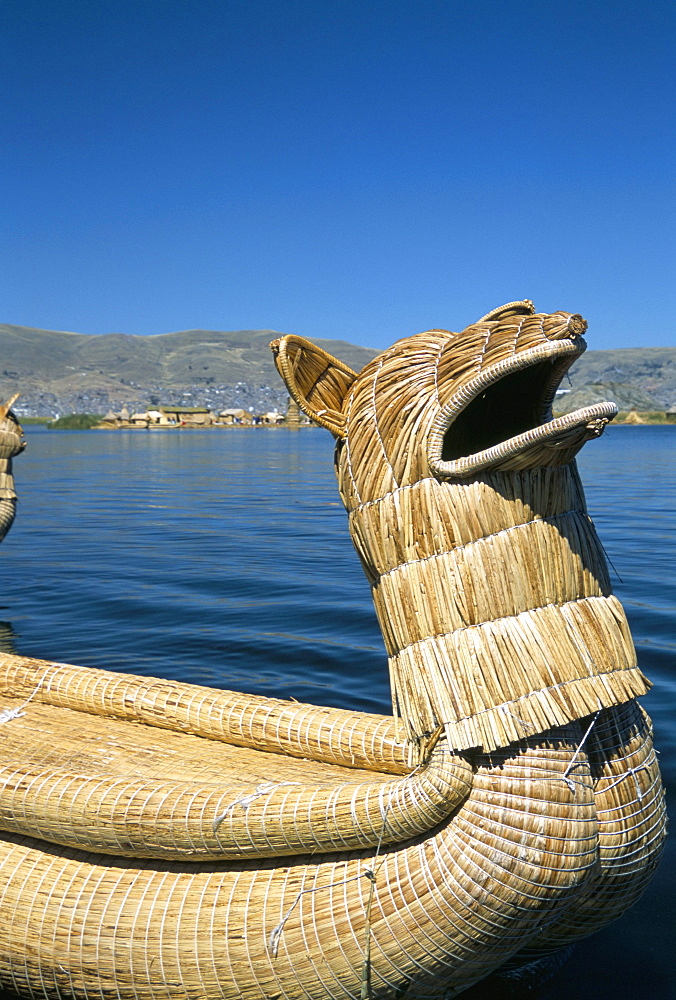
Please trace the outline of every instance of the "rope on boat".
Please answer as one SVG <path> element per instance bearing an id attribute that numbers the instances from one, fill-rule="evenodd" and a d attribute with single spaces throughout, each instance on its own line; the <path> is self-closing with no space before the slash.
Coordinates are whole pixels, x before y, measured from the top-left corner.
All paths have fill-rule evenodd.
<path id="1" fill-rule="evenodd" d="M 257 799 L 262 796 L 270 793 L 284 786 L 297 786 L 302 783 L 294 781 L 283 781 L 281 782 L 266 782 L 258 785 L 254 792 L 239 798 L 226 807 L 225 811 L 214 818 L 212 825 L 213 832 L 216 832 L 219 826 L 232 810 L 238 805 L 245 810 Z"/>
<path id="2" fill-rule="evenodd" d="M 44 679 L 43 676 L 38 682 L 32 693 L 30 695 L 22 704 L 13 708 L 8 708 L 0 711 L 0 724 L 4 723 L 23 716 L 26 714 L 24 710 L 32 700 L 36 696 L 40 689 Z"/>
<path id="3" fill-rule="evenodd" d="M 562 778 L 567 784 L 571 791 L 575 792 L 575 786 L 573 781 L 568 777 L 576 762 L 587 740 L 591 733 L 593 728 L 597 721 L 602 709 L 601 706 L 594 715 L 586 731 L 583 736 L 562 776 Z"/>

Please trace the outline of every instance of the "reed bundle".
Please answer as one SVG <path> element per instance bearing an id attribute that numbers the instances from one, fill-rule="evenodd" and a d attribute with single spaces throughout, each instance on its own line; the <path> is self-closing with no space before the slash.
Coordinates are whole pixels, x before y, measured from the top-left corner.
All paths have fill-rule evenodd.
<path id="1" fill-rule="evenodd" d="M 82 710 L 82 699 L 65 708 L 65 676 L 58 697 L 60 708 L 40 701 L 41 687 L 21 703 L 0 694 L 0 718 L 5 714 L 11 722 L 3 734 L 3 752 L 0 764 L 0 830 L 30 833 L 53 843 L 127 857 L 170 858 L 258 858 L 354 849 L 404 841 L 437 825 L 466 797 L 472 782 L 472 766 L 460 756 L 439 752 L 404 776 L 391 775 L 230 745 L 155 726 L 142 726 L 109 713 L 92 715 Z M 343 712 L 344 719 L 365 732 L 389 720 Z M 98 679 L 111 691 L 134 679 L 110 673 Z M 176 700 L 194 700 L 198 692 L 188 685 L 172 684 Z M 79 674 L 86 685 L 90 671 L 64 666 L 58 669 L 71 680 Z M 300 722 L 312 712 L 313 706 L 293 705 Z M 43 677 L 42 698 L 57 670 L 52 666 Z M 150 691 L 154 681 L 145 679 L 138 687 Z"/>
<path id="2" fill-rule="evenodd" d="M 9 696 L 122 720 L 126 719 L 155 727 L 179 731 L 238 746 L 299 758 L 309 758 L 326 763 L 403 775 L 421 759 L 412 760 L 411 748 L 397 736 L 397 725 L 391 717 L 317 706 L 175 682 L 169 680 L 81 667 L 0 653 L 1 691 Z"/>

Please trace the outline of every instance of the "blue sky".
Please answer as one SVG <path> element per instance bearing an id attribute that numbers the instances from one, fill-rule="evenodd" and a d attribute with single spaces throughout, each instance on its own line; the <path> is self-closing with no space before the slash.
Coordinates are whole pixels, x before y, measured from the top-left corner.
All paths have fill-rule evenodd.
<path id="1" fill-rule="evenodd" d="M 225 329 L 266 328 L 382 348 L 399 338 L 434 326 L 460 329 L 501 302 L 529 296 L 540 310 L 577 310 L 589 319 L 589 348 L 673 345 L 675 341 L 676 4 L 660 0 L 648 3 L 589 0 L 311 0 L 3 0 L 0 17 L 3 45 L 2 100 L 0 322 L 88 333 L 154 334 L 189 328 Z"/>

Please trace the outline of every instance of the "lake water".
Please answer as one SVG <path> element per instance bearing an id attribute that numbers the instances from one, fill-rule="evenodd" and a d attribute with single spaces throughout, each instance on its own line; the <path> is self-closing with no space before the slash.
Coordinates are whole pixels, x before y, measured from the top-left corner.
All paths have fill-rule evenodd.
<path id="1" fill-rule="evenodd" d="M 20 505 L 15 525 L 0 549 L 4 588 L 0 603 L 0 646 L 26 655 L 367 711 L 390 712 L 386 658 L 365 578 L 351 544 L 333 473 L 331 435 L 319 428 L 204 431 L 57 432 L 28 427 L 28 449 L 14 462 Z M 578 457 L 590 509 L 611 562 L 615 589 L 628 613 L 643 670 L 655 684 L 644 703 L 653 718 L 667 786 L 675 787 L 676 767 L 676 426 L 610 427 L 599 441 L 589 443 Z M 645 896 L 624 918 L 582 944 L 549 984 L 526 995 L 492 982 L 463 996 L 500 1000 L 507 996 L 557 1000 L 667 1000 L 675 995 L 676 854 L 671 848 Z"/>

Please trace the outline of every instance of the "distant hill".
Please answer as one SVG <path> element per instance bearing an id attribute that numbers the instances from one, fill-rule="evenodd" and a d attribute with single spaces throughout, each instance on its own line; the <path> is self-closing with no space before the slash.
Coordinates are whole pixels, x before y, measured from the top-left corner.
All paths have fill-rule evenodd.
<path id="1" fill-rule="evenodd" d="M 150 336 L 136 336 L 120 334 L 89 335 L 0 324 L 0 397 L 19 391 L 22 395 L 15 409 L 22 416 L 49 416 L 71 412 L 99 412 L 164 404 L 206 406 L 219 408 L 251 406 L 258 412 L 274 408 L 285 409 L 288 396 L 274 366 L 268 343 L 282 334 L 272 330 L 213 331 L 193 330 Z M 341 341 L 315 339 L 315 343 L 358 371 L 379 352 Z"/>
<path id="2" fill-rule="evenodd" d="M 663 348 L 634 348 L 598 351 L 587 351 L 573 367 L 568 378 L 563 381 L 562 388 L 569 388 L 571 392 L 559 394 L 555 403 L 556 412 L 562 413 L 603 400 L 611 400 L 617 403 L 621 410 L 666 410 L 676 406 L 676 347 Z"/>
<path id="3" fill-rule="evenodd" d="M 275 369 L 268 343 L 281 334 L 272 330 L 209 331 L 193 330 L 149 336 L 117 334 L 91 335 L 0 324 L 0 397 L 5 398 L 18 391 L 22 394 L 15 410 L 21 415 L 38 416 L 90 412 L 103 413 L 125 407 L 131 410 L 162 404 L 208 406 L 212 408 L 251 407 L 258 412 L 274 408 L 285 409 L 288 395 Z M 589 351 L 575 365 L 563 387 L 572 391 L 558 395 L 555 407 L 559 413 L 602 399 L 614 399 L 622 409 L 667 409 L 676 405 L 676 347 Z M 315 343 L 358 371 L 379 352 L 343 341 L 314 339 Z"/>

